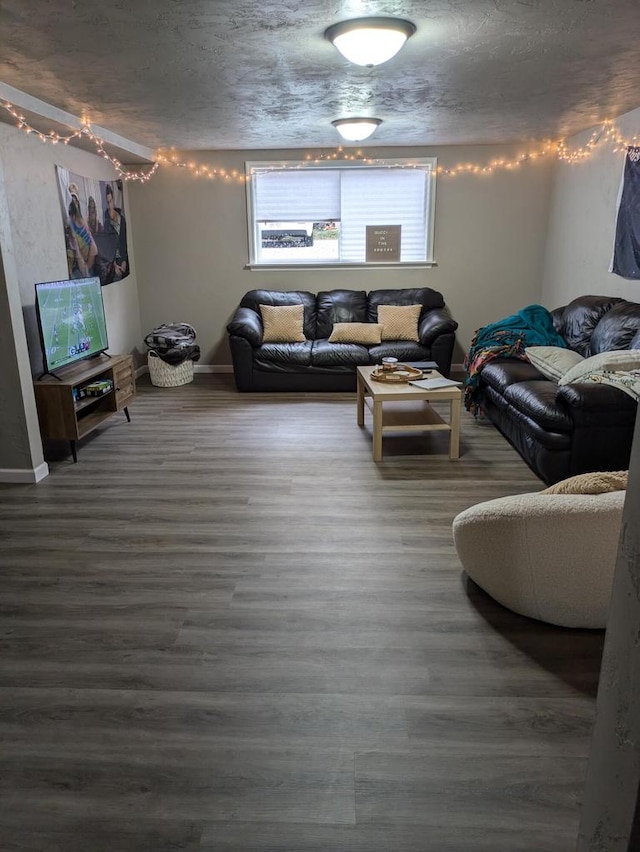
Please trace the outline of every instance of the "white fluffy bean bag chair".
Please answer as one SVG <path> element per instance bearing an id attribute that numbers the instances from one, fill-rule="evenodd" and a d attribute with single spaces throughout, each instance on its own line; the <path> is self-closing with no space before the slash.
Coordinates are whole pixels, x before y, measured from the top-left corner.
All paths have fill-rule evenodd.
<path id="1" fill-rule="evenodd" d="M 494 499 L 469 508 L 458 515 L 453 522 L 454 541 L 461 562 L 468 575 L 498 602 L 520 614 L 561 626 L 587 628 L 604 628 L 606 624 L 626 491 L 619 490 L 603 493 L 531 493 Z"/>

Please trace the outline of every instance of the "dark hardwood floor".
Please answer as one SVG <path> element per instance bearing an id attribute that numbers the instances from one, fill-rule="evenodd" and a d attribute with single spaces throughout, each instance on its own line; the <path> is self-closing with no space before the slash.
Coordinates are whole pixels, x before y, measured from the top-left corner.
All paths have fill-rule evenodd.
<path id="1" fill-rule="evenodd" d="M 118 416 L 80 444 L 78 464 L 63 454 L 50 461 L 51 475 L 38 486 L 0 486 L 2 604 L 0 623 L 0 849 L 4 852 L 280 852 L 568 852 L 574 848 L 588 752 L 603 633 L 554 628 L 507 612 L 464 578 L 452 543 L 451 522 L 457 512 L 484 499 L 543 488 L 498 432 L 463 415 L 460 461 L 448 461 L 445 435 L 385 437 L 383 463 L 371 459 L 370 419 L 364 432 L 356 426 L 355 395 L 237 395 L 230 376 L 197 375 L 193 385 L 161 390 L 141 380 L 130 423 Z"/>

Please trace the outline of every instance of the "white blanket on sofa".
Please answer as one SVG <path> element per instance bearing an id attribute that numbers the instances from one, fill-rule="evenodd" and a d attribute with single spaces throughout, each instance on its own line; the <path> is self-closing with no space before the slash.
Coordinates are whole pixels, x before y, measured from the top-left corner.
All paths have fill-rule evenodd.
<path id="1" fill-rule="evenodd" d="M 609 385 L 618 388 L 633 398 L 640 403 L 640 369 L 624 371 L 623 370 L 611 371 L 596 371 L 580 378 L 579 382 L 591 382 Z"/>

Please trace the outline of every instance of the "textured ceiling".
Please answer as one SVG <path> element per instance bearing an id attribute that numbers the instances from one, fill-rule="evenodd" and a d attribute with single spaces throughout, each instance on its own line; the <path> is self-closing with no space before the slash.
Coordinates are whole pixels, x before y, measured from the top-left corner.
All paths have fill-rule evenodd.
<path id="1" fill-rule="evenodd" d="M 187 149 L 292 148 L 333 147 L 340 141 L 330 121 L 345 116 L 376 116 L 384 122 L 366 146 L 512 142 L 568 135 L 640 105 L 640 63 L 638 57 L 640 2 L 636 0 L 343 0 L 136 0 L 9 0 L 0 3 L 0 80 L 38 98 L 148 147 L 171 146 Z M 394 15 L 410 19 L 418 30 L 393 60 L 372 70 L 350 65 L 322 35 L 326 27 L 338 21 L 366 15 Z"/>

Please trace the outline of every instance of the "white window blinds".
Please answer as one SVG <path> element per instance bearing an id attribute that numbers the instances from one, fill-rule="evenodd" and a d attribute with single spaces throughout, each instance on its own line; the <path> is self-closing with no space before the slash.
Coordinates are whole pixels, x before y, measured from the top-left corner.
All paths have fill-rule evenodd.
<path id="1" fill-rule="evenodd" d="M 426 235 L 427 183 L 426 173 L 422 170 L 393 168 L 389 169 L 356 169 L 343 171 L 341 189 L 341 230 L 340 259 L 344 262 L 363 262 L 366 249 L 366 226 L 401 225 L 401 262 L 417 262 L 425 260 Z"/>
<path id="2" fill-rule="evenodd" d="M 317 222 L 340 219 L 340 171 L 332 169 L 302 169 L 298 170 L 256 171 L 253 175 L 253 186 L 256 221 L 304 221 Z"/>
<path id="3" fill-rule="evenodd" d="M 436 158 L 425 158 L 420 160 L 335 163 L 283 162 L 278 163 L 258 162 L 246 164 L 249 179 L 247 187 L 250 246 L 250 263 L 297 263 L 315 265 L 328 262 L 342 264 L 365 264 L 374 262 L 367 255 L 367 227 L 400 226 L 400 257 L 393 260 L 398 263 L 433 263 Z M 331 237 L 317 235 L 303 246 L 289 245 L 284 241 L 278 247 L 263 245 L 262 236 L 264 223 L 317 223 L 335 222 Z M 330 254 L 322 250 L 327 239 L 333 240 Z"/>

